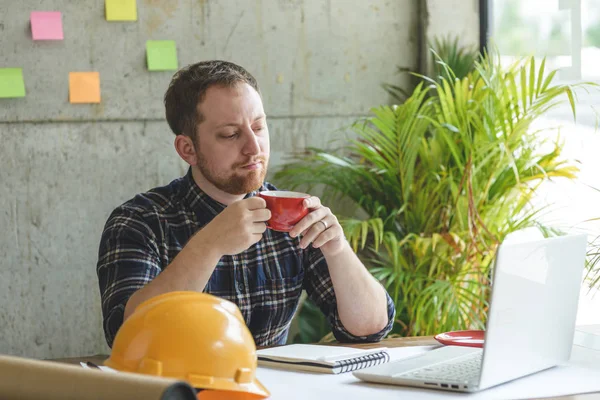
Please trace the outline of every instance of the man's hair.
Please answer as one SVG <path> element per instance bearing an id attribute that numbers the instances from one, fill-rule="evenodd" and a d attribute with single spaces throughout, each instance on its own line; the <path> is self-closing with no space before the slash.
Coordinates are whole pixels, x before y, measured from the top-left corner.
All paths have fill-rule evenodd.
<path id="1" fill-rule="evenodd" d="M 195 141 L 195 127 L 204 120 L 204 116 L 200 114 L 197 107 L 204 99 L 209 87 L 216 86 L 233 87 L 240 83 L 246 83 L 252 87 L 260 94 L 257 81 L 251 74 L 242 67 L 230 62 L 217 60 L 199 62 L 185 67 L 175 73 L 164 96 L 164 100 L 167 121 L 171 129 L 176 135 L 183 134 L 189 136 Z"/>

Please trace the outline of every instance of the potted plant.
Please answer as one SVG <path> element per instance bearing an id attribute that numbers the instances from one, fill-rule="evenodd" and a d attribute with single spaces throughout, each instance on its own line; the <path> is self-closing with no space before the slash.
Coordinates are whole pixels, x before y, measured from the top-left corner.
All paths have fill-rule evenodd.
<path id="1" fill-rule="evenodd" d="M 437 79 L 421 75 L 422 81 L 401 105 L 375 107 L 370 118 L 356 122 L 352 127 L 355 137 L 335 152 L 312 148 L 282 168 L 274 177 L 280 187 L 309 189 L 324 187 L 322 198 L 325 204 L 349 203 L 354 206 L 351 210 L 338 210 L 346 236 L 375 277 L 381 281 L 395 301 L 397 313 L 393 332 L 404 335 L 427 335 L 452 330 L 485 327 L 491 262 L 498 246 L 510 232 L 535 225 L 547 233 L 549 229 L 537 221 L 544 208 L 533 205 L 531 201 L 539 185 L 546 180 L 556 178 L 574 179 L 578 168 L 561 156 L 561 143 L 548 143 L 542 132 L 531 130 L 531 124 L 562 101 L 569 101 L 575 117 L 574 86 L 554 83 L 555 70 L 547 73 L 544 60 L 539 65 L 533 57 L 524 59 L 507 68 L 502 68 L 498 54 L 485 54 L 462 79 L 440 58 L 437 63 L 445 70 Z M 307 312 L 314 312 L 314 306 L 308 305 Z"/>

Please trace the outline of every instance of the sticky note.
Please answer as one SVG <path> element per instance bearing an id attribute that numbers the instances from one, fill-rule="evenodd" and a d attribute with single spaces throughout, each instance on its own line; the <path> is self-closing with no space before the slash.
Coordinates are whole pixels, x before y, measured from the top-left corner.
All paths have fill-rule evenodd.
<path id="1" fill-rule="evenodd" d="M 105 4 L 106 18 L 107 21 L 137 21 L 137 9 L 136 0 L 105 0 Z"/>
<path id="2" fill-rule="evenodd" d="M 153 71 L 178 70 L 178 63 L 176 45 L 175 41 L 169 40 L 148 40 L 146 43 L 147 64 L 148 70 Z"/>
<path id="3" fill-rule="evenodd" d="M 61 12 L 50 12 L 34 11 L 30 13 L 30 21 L 33 40 L 63 40 L 63 29 Z"/>
<path id="4" fill-rule="evenodd" d="M 99 72 L 69 72 L 69 101 L 72 103 L 100 103 L 100 81 Z"/>
<path id="5" fill-rule="evenodd" d="M 21 68 L 0 68 L 0 98 L 12 98 L 25 97 L 25 89 L 23 77 L 22 70 Z"/>

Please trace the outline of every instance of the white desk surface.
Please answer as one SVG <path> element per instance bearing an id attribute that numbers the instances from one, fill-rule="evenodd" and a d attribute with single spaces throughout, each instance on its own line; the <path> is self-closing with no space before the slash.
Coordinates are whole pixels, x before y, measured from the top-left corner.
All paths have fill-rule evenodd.
<path id="1" fill-rule="evenodd" d="M 321 399 L 336 400 L 373 399 L 382 400 L 413 399 L 418 400 L 446 398 L 481 399 L 524 399 L 566 396 L 565 399 L 600 399 L 600 351 L 574 345 L 570 365 L 552 368 L 481 392 L 470 394 L 448 392 L 430 389 L 424 389 L 362 382 L 350 373 L 336 375 L 279 370 L 271 368 L 258 368 L 257 377 L 271 392 L 271 399 Z M 429 350 L 435 346 L 389 348 L 393 360 L 413 355 Z M 595 393 L 581 396 L 567 396 L 581 393 Z"/>

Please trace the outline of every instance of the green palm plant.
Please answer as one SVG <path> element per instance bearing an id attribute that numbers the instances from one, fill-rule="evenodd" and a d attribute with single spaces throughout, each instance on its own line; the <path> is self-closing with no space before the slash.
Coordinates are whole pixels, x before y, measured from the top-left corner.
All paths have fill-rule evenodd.
<path id="1" fill-rule="evenodd" d="M 600 235 L 591 243 L 590 249 L 587 254 L 588 258 L 588 262 L 587 266 L 585 279 L 588 285 L 589 289 L 598 288 L 600 287 Z"/>
<path id="2" fill-rule="evenodd" d="M 442 79 L 452 80 L 455 77 L 462 79 L 475 69 L 476 63 L 480 57 L 480 53 L 476 46 L 464 46 L 459 43 L 459 37 L 445 36 L 447 37 L 435 37 L 430 45 L 432 50 L 431 63 L 432 74 L 436 81 L 441 82 Z M 452 70 L 452 74 L 448 73 Z"/>
<path id="3" fill-rule="evenodd" d="M 394 332 L 405 335 L 425 335 L 451 330 L 483 327 L 486 317 L 491 262 L 498 245 L 511 232 L 534 225 L 549 231 L 537 221 L 544 208 L 535 207 L 531 201 L 539 185 L 546 180 L 556 178 L 574 179 L 578 169 L 561 157 L 561 143 L 547 143 L 542 132 L 530 129 L 533 122 L 562 101 L 569 101 L 575 118 L 574 86 L 553 83 L 556 71 L 546 72 L 544 59 L 539 66 L 533 56 L 503 69 L 498 54 L 486 54 L 464 78 L 458 78 L 449 66 L 440 61 L 447 77 L 439 80 L 421 75 L 422 81 L 401 105 L 375 107 L 370 118 L 357 122 L 351 127 L 356 137 L 338 151 L 333 152 L 312 148 L 283 167 L 274 177 L 280 187 L 310 191 L 316 187 L 325 187 L 322 199 L 325 204 L 337 204 L 343 199 L 355 206 L 340 217 L 346 236 L 375 277 L 381 281 L 395 301 L 397 316 Z"/>
<path id="4" fill-rule="evenodd" d="M 590 291 L 600 289 L 600 235 L 597 231 L 592 232 L 595 236 L 591 242 L 588 245 L 587 261 L 585 278 L 584 280 Z M 584 222 L 596 222 L 600 220 L 600 217 L 595 217 Z M 600 192 L 599 188 L 589 187 L 599 192 Z"/>
<path id="5" fill-rule="evenodd" d="M 415 75 L 424 74 L 439 82 L 443 79 L 452 79 L 457 78 L 462 79 L 475 69 L 476 62 L 480 57 L 480 51 L 474 46 L 464 46 L 460 44 L 458 37 L 447 36 L 445 37 L 435 37 L 429 45 L 431 52 L 430 60 L 427 66 L 428 71 L 417 71 Z M 398 102 L 403 102 L 411 95 L 408 91 L 397 85 L 386 83 L 381 86 Z M 398 73 L 416 72 L 404 67 L 398 67 Z M 448 76 L 448 71 L 452 71 L 452 77 Z"/>

